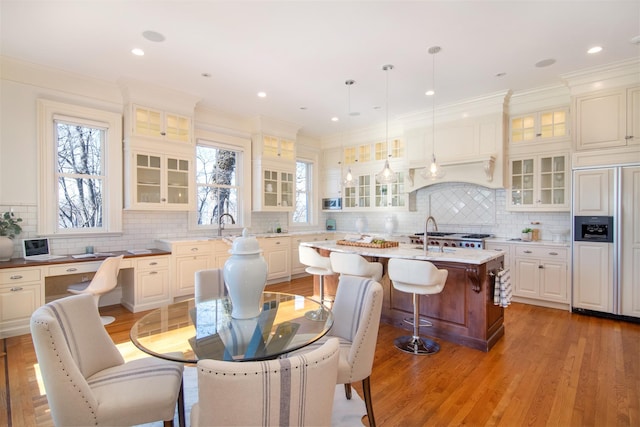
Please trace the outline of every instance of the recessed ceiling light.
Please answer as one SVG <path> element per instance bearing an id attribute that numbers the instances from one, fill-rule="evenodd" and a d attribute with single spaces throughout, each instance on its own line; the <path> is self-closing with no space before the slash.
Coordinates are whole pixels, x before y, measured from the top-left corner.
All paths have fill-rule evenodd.
<path id="1" fill-rule="evenodd" d="M 425 92 L 425 95 L 429 96 L 433 96 L 435 93 L 435 91 L 433 90 L 427 90 L 429 91 Z"/>
<path id="2" fill-rule="evenodd" d="M 587 50 L 587 53 L 592 54 L 598 53 L 602 51 L 604 49 L 600 46 L 594 46 Z"/>
<path id="3" fill-rule="evenodd" d="M 144 38 L 150 41 L 157 42 L 163 42 L 165 39 L 164 35 L 160 33 L 153 31 L 147 30 L 149 31 L 144 31 L 142 34 Z"/>
<path id="4" fill-rule="evenodd" d="M 137 56 L 142 56 L 144 55 L 144 51 L 141 49 L 139 48 L 135 48 L 131 50 L 131 53 Z"/>
<path id="5" fill-rule="evenodd" d="M 340 121 L 339 120 L 339 118 L 334 116 L 334 117 L 331 118 L 331 121 L 336 122 Z"/>
<path id="6" fill-rule="evenodd" d="M 210 73 L 205 72 L 200 74 L 202 75 L 200 76 L 207 78 L 213 77 L 212 76 L 212 74 Z"/>
<path id="7" fill-rule="evenodd" d="M 495 77 L 499 77 L 498 78 L 506 76 L 506 72 L 500 72 L 496 74 Z"/>
<path id="8" fill-rule="evenodd" d="M 549 58 L 550 59 L 545 59 L 540 61 L 535 64 L 536 67 L 541 68 L 549 66 L 554 64 L 556 61 L 555 59 Z"/>
<path id="9" fill-rule="evenodd" d="M 303 106 L 302 107 L 301 105 L 300 110 L 307 110 L 307 107 Z"/>
<path id="10" fill-rule="evenodd" d="M 257 96 L 261 98 L 266 98 L 267 95 L 266 92 L 261 91 L 257 93 Z"/>

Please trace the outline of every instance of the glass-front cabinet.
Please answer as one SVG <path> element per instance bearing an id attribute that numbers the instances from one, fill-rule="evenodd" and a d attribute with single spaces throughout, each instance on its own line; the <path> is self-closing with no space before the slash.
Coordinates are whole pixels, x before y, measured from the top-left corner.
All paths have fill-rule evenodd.
<path id="1" fill-rule="evenodd" d="M 538 112 L 512 117 L 510 123 L 510 143 L 515 144 L 530 142 L 550 142 L 557 139 L 565 138 L 569 136 L 568 123 L 568 110 L 565 108 L 551 110 Z"/>
<path id="2" fill-rule="evenodd" d="M 403 207 L 406 205 L 406 201 L 404 185 L 404 172 L 396 172 L 397 178 L 396 183 L 386 184 L 375 183 L 375 207 Z"/>
<path id="3" fill-rule="evenodd" d="M 261 196 L 260 200 L 256 200 L 258 209 L 253 210 L 272 211 L 292 211 L 295 206 L 295 176 L 294 172 L 271 169 L 262 169 Z"/>
<path id="4" fill-rule="evenodd" d="M 132 152 L 133 162 L 132 179 L 129 185 L 133 187 L 127 198 L 127 207 L 133 209 L 189 210 L 191 197 L 191 163 L 190 159 L 169 155 L 162 155 L 140 152 Z"/>
<path id="5" fill-rule="evenodd" d="M 569 176 L 568 153 L 563 153 L 554 155 L 541 155 L 510 159 L 510 187 L 508 191 L 508 197 L 507 206 L 509 210 L 536 211 L 569 211 Z"/>
<path id="6" fill-rule="evenodd" d="M 291 161 L 295 160 L 295 142 L 290 140 L 264 135 L 262 139 L 262 157 L 265 158 L 285 160 Z"/>
<path id="7" fill-rule="evenodd" d="M 132 130 L 133 135 L 155 138 L 170 141 L 190 143 L 192 134 L 191 129 L 191 118 L 186 116 L 137 105 L 132 106 L 133 111 Z"/>
<path id="8" fill-rule="evenodd" d="M 375 178 L 375 174 L 368 174 L 356 175 L 354 185 L 350 186 L 345 186 L 343 192 L 343 210 L 358 210 L 374 208 L 386 209 L 389 208 L 398 208 L 405 209 L 407 206 L 407 197 L 404 186 L 404 172 L 396 172 L 397 182 L 390 184 L 381 184 L 376 182 Z"/>

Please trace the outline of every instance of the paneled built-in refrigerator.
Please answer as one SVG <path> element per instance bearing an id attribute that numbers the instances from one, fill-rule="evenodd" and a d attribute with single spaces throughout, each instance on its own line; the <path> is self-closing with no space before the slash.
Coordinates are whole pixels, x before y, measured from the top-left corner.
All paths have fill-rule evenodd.
<path id="1" fill-rule="evenodd" d="M 640 165 L 573 170 L 574 188 L 572 210 L 573 214 L 572 289 L 572 310 L 580 313 L 640 320 Z"/>

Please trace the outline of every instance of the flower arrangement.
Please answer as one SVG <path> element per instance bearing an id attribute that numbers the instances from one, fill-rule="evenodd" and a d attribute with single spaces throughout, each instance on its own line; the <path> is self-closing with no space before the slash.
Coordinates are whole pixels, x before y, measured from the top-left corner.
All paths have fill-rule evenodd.
<path id="1" fill-rule="evenodd" d="M 19 233 L 23 230 L 19 224 L 23 220 L 20 218 L 16 218 L 13 212 L 4 212 L 0 218 L 0 236 L 6 236 L 11 239 L 14 239 L 16 235 L 21 234 Z"/>

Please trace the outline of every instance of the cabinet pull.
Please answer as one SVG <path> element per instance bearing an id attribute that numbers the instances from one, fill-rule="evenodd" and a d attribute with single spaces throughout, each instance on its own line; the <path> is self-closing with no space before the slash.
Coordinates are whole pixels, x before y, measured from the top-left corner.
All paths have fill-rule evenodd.
<path id="1" fill-rule="evenodd" d="M 493 250 L 498 251 L 502 251 L 504 250 L 500 248 L 496 248 Z"/>
<path id="2" fill-rule="evenodd" d="M 159 273 L 156 271 L 152 271 L 148 273 L 151 275 L 154 275 Z"/>
<path id="3" fill-rule="evenodd" d="M 22 291 L 24 289 L 21 287 L 13 287 L 9 290 L 12 292 Z"/>
<path id="4" fill-rule="evenodd" d="M 12 280 L 16 280 L 21 279 L 24 277 L 21 275 L 12 275 L 14 276 L 10 276 L 11 281 Z"/>
<path id="5" fill-rule="evenodd" d="M 559 254 L 556 252 L 549 252 L 549 255 L 553 255 L 554 256 Z"/>
<path id="6" fill-rule="evenodd" d="M 627 135 L 626 137 L 625 135 L 625 140 L 629 140 L 634 138 L 634 136 L 632 135 Z"/>
<path id="7" fill-rule="evenodd" d="M 154 266 L 158 264 L 158 263 L 154 261 L 155 262 L 151 262 L 147 265 L 151 266 Z"/>
<path id="8" fill-rule="evenodd" d="M 192 252 L 197 252 L 198 250 L 198 248 L 196 247 L 192 248 L 191 249 Z"/>
<path id="9" fill-rule="evenodd" d="M 71 267 L 72 268 L 68 268 L 67 267 L 66 272 L 73 272 L 77 271 L 77 268 Z"/>
<path id="10" fill-rule="evenodd" d="M 545 267 L 543 265 L 539 265 L 538 267 L 539 269 L 543 269 Z"/>
<path id="11" fill-rule="evenodd" d="M 527 254 L 531 254 L 533 252 L 529 250 L 524 250 L 526 251 L 522 251 Z"/>
<path id="12" fill-rule="evenodd" d="M 274 242 L 278 245 L 282 242 L 277 241 L 279 242 Z"/>
<path id="13" fill-rule="evenodd" d="M 540 137 L 543 135 L 541 133 L 537 133 L 536 136 L 536 137 Z"/>

